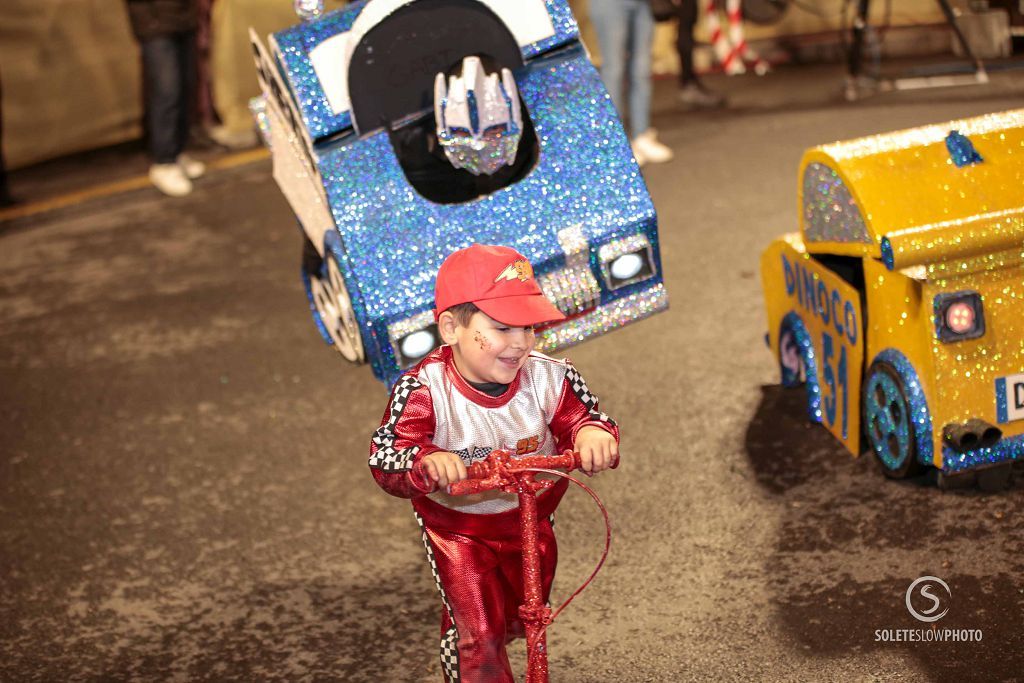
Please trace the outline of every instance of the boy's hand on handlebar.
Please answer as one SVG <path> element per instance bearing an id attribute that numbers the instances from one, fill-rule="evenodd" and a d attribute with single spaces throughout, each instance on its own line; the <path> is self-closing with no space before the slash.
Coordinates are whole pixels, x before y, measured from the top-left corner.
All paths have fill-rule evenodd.
<path id="1" fill-rule="evenodd" d="M 574 445 L 574 450 L 580 453 L 581 469 L 590 474 L 596 473 L 611 468 L 618 459 L 618 444 L 614 436 L 605 430 L 595 426 L 584 426 L 578 431 Z"/>
<path id="2" fill-rule="evenodd" d="M 443 489 L 452 483 L 466 479 L 468 475 L 465 465 L 460 457 L 450 452 L 439 451 L 425 456 L 422 461 L 426 473 L 439 489 Z"/>

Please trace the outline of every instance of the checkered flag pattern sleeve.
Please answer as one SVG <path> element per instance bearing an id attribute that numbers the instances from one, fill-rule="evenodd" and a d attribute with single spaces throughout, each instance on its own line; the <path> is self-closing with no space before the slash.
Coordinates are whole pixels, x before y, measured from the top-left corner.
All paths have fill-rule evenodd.
<path id="1" fill-rule="evenodd" d="M 588 410 L 590 421 L 599 422 L 615 427 L 616 423 L 612 418 L 598 409 L 599 401 L 597 396 L 591 393 L 585 381 L 576 369 L 571 364 L 567 366 L 566 380 L 574 394 Z"/>
<path id="2" fill-rule="evenodd" d="M 409 396 L 418 388 L 423 386 L 414 376 L 403 376 L 395 387 L 389 408 L 389 418 L 387 422 L 375 431 L 371 440 L 376 449 L 369 459 L 369 466 L 387 472 L 397 472 L 406 471 L 411 468 L 414 457 L 420 450 L 420 446 L 414 446 L 402 449 L 394 449 L 396 437 L 394 430 L 408 402 Z"/>

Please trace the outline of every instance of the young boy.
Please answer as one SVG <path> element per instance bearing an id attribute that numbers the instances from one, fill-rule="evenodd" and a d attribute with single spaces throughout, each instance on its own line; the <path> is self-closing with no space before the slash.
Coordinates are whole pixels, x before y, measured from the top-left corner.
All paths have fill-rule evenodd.
<path id="1" fill-rule="evenodd" d="M 408 371 L 396 383 L 379 429 L 373 434 L 369 464 L 376 482 L 390 494 L 411 499 L 433 574 L 442 598 L 441 660 L 446 682 L 514 682 L 504 645 L 524 632 L 516 608 L 524 601 L 517 496 L 497 491 L 458 497 L 446 494 L 446 486 L 467 477 L 466 465 L 486 457 L 491 450 L 502 449 L 517 455 L 557 455 L 570 448 L 580 452 L 583 469 L 591 474 L 611 467 L 618 455 L 618 429 L 614 421 L 599 410 L 598 401 L 572 365 L 534 352 L 534 325 L 565 318 L 543 295 L 527 259 L 509 247 L 477 245 L 453 253 L 440 267 L 435 286 L 435 316 L 444 344 Z M 554 486 L 538 495 L 539 543 L 544 598 L 547 602 L 558 555 L 550 519 L 568 484 L 561 478 Z"/>

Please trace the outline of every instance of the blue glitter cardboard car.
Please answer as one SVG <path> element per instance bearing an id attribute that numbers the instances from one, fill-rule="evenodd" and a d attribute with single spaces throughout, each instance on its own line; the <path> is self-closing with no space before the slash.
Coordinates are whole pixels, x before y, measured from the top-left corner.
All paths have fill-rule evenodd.
<path id="1" fill-rule="evenodd" d="M 474 243 L 504 244 L 529 257 L 544 292 L 569 319 L 538 331 L 538 350 L 548 352 L 594 337 L 667 308 L 668 300 L 663 283 L 655 210 L 615 110 L 579 38 L 578 28 L 566 0 L 374 0 L 354 4 L 269 36 L 266 42 L 251 33 L 263 97 L 254 101 L 254 112 L 272 152 L 273 174 L 296 215 L 306 239 L 301 269 L 315 323 L 324 339 L 351 362 L 369 362 L 376 377 L 389 384 L 439 343 L 432 312 L 434 276 L 447 254 Z M 501 180 L 475 197 L 439 170 L 423 147 L 434 127 L 433 92 L 435 76 L 468 55 L 481 55 L 511 70 L 518 88 L 524 128 L 517 162 Z"/>

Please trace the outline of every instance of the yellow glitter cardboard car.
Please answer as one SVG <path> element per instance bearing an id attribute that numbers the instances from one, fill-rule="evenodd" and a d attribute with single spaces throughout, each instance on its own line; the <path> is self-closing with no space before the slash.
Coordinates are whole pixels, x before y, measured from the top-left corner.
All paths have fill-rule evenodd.
<path id="1" fill-rule="evenodd" d="M 800 166 L 800 232 L 782 235 L 766 249 L 760 260 L 769 328 L 767 341 L 779 362 L 784 386 L 806 383 L 809 418 L 822 423 L 855 455 L 870 447 L 888 477 L 903 478 L 926 466 L 938 467 L 940 485 L 953 475 L 995 466 L 1008 473 L 1012 461 L 1024 459 L 1024 109 L 820 146 L 806 151 Z"/>

